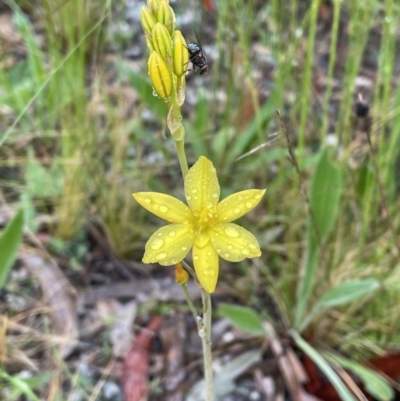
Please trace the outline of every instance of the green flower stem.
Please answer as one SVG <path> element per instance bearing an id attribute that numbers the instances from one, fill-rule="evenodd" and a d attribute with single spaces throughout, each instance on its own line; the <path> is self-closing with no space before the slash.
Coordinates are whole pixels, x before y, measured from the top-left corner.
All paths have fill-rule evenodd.
<path id="1" fill-rule="evenodd" d="M 181 141 L 175 141 L 175 144 L 177 151 L 179 161 L 183 177 L 185 177 L 188 172 L 188 165 L 185 152 L 184 145 L 184 140 L 179 140 Z"/>
<path id="2" fill-rule="evenodd" d="M 191 311 L 196 322 L 197 324 L 198 320 L 198 315 L 191 298 L 187 288 L 187 284 L 185 283 L 186 284 L 181 284 L 181 287 L 183 291 L 187 302 Z"/>
<path id="3" fill-rule="evenodd" d="M 214 401 L 213 378 L 212 363 L 211 340 L 211 326 L 212 310 L 211 297 L 209 293 L 202 289 L 203 315 L 203 323 L 202 332 L 199 331 L 199 334 L 202 340 L 203 353 L 204 371 L 204 375 L 206 387 L 206 401 Z"/>
<path id="4" fill-rule="evenodd" d="M 197 277 L 193 268 L 186 262 L 184 261 L 186 260 L 182 260 L 182 262 L 181 262 L 187 272 L 191 275 L 194 280 L 197 280 Z"/>

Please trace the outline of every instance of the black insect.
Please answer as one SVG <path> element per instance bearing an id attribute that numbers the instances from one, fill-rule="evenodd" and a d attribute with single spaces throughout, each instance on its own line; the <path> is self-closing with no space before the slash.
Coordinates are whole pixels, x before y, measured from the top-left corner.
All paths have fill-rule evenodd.
<path id="1" fill-rule="evenodd" d="M 189 43 L 187 48 L 189 53 L 189 60 L 190 62 L 193 66 L 193 70 L 195 71 L 199 71 L 200 76 L 201 75 L 207 72 L 208 68 L 207 58 L 198 38 L 198 36 L 196 32 L 195 32 L 197 43 L 193 42 Z"/>
<path id="2" fill-rule="evenodd" d="M 207 59 L 201 45 L 200 45 L 196 43 L 189 43 L 188 45 L 189 59 L 193 66 L 194 71 L 199 71 L 200 76 L 201 75 L 207 72 L 208 66 Z"/>

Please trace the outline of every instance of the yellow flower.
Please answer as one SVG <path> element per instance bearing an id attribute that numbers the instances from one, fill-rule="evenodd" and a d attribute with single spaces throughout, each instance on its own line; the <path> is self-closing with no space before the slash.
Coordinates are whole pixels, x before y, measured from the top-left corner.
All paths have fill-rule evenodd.
<path id="1" fill-rule="evenodd" d="M 220 189 L 215 169 L 210 161 L 204 157 L 200 157 L 187 174 L 184 181 L 185 195 L 188 205 L 175 198 L 161 193 L 147 192 L 141 192 L 132 194 L 139 204 L 154 214 L 170 223 L 156 231 L 147 242 L 143 259 L 144 263 L 158 263 L 165 266 L 173 265 L 183 260 L 193 247 L 193 261 L 196 274 L 202 287 L 210 293 L 214 292 L 218 278 L 219 264 L 218 256 L 232 262 L 238 262 L 247 258 L 260 257 L 261 253 L 259 245 L 255 237 L 245 229 L 231 222 L 241 217 L 257 206 L 266 190 L 251 189 L 236 193 L 219 202 Z"/>

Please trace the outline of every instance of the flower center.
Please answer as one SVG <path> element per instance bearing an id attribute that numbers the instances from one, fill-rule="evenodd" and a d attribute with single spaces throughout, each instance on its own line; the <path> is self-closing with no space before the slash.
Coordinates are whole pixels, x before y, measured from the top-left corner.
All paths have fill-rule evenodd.
<path id="1" fill-rule="evenodd" d="M 218 222 L 218 218 L 217 216 L 215 207 L 211 209 L 206 208 L 201 211 L 199 215 L 197 220 L 197 224 L 200 229 L 201 230 L 214 225 Z"/>

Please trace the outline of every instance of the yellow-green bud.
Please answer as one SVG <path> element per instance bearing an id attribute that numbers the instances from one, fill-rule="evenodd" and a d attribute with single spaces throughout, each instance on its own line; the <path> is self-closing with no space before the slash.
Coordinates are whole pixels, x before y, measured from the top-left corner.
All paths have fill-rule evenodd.
<path id="1" fill-rule="evenodd" d="M 180 76 L 184 75 L 186 73 L 189 59 L 189 56 L 186 42 L 182 34 L 179 30 L 174 31 L 173 46 L 173 71 L 175 75 Z"/>
<path id="2" fill-rule="evenodd" d="M 168 56 L 171 56 L 172 52 L 171 43 L 171 37 L 167 29 L 164 25 L 160 23 L 155 23 L 157 24 L 153 27 L 152 34 L 152 44 L 154 48 L 164 59 Z"/>
<path id="3" fill-rule="evenodd" d="M 147 4 L 149 9 L 154 16 L 156 15 L 157 10 L 159 6 L 159 3 L 163 0 L 147 0 Z"/>
<path id="4" fill-rule="evenodd" d="M 150 52 L 154 51 L 155 50 L 153 45 L 152 44 L 151 40 L 149 40 L 146 36 L 146 42 L 148 49 L 149 47 Z"/>
<path id="5" fill-rule="evenodd" d="M 152 30 L 155 25 L 157 21 L 156 20 L 153 16 L 150 11 L 147 7 L 143 6 L 141 9 L 140 18 L 142 26 L 143 29 L 147 38 L 151 39 Z"/>
<path id="6" fill-rule="evenodd" d="M 168 99 L 171 95 L 173 86 L 172 79 L 172 75 L 165 61 L 157 51 L 153 51 L 150 55 L 148 62 L 149 73 L 152 84 L 154 89 L 159 97 L 163 99 Z"/>
<path id="7" fill-rule="evenodd" d="M 165 1 L 161 1 L 157 10 L 156 17 L 157 22 L 159 22 L 166 26 L 171 36 L 172 36 L 175 28 L 175 15 L 173 9 L 168 5 L 167 1 L 163 0 Z"/>

